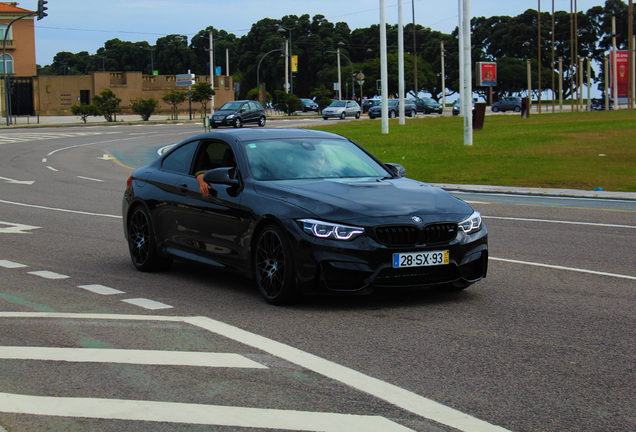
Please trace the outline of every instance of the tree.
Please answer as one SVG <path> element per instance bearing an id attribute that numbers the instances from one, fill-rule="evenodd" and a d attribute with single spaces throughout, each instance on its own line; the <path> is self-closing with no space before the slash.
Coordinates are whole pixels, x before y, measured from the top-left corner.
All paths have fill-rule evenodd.
<path id="1" fill-rule="evenodd" d="M 290 93 L 286 93 L 282 90 L 278 90 L 274 93 L 277 99 L 278 106 L 278 110 L 284 112 L 288 115 L 291 115 L 298 110 L 302 109 L 302 104 L 299 98 L 295 95 Z"/>
<path id="2" fill-rule="evenodd" d="M 215 91 L 212 87 L 210 83 L 206 82 L 199 82 L 192 87 L 191 96 L 192 101 L 201 103 L 202 105 L 201 117 L 204 118 L 206 114 L 208 101 L 211 101 L 211 96 L 215 94 Z"/>
<path id="3" fill-rule="evenodd" d="M 100 111 L 107 121 L 110 122 L 116 121 L 116 113 L 120 111 L 119 105 L 123 99 L 117 97 L 113 91 L 109 89 L 106 89 L 98 95 L 93 96 L 92 100 L 94 104 Z"/>
<path id="4" fill-rule="evenodd" d="M 137 98 L 130 100 L 130 108 L 136 113 L 140 115 L 143 121 L 148 121 L 151 116 L 155 111 L 159 103 L 156 99 L 152 98 L 148 99 Z"/>
<path id="5" fill-rule="evenodd" d="M 184 102 L 188 99 L 188 95 L 186 92 L 182 91 L 175 90 L 171 90 L 162 97 L 163 101 L 171 105 L 172 105 L 171 112 L 171 119 L 178 119 L 178 113 L 177 106 Z"/>
<path id="6" fill-rule="evenodd" d="M 320 113 L 326 107 L 331 104 L 332 100 L 330 96 L 332 92 L 323 85 L 322 87 L 316 88 L 312 91 L 311 96 L 319 106 Z"/>
<path id="7" fill-rule="evenodd" d="M 87 121 L 87 117 L 91 115 L 93 116 L 97 116 L 101 115 L 101 111 L 93 104 L 87 105 L 89 104 L 82 104 L 80 105 L 73 105 L 71 108 L 71 112 L 75 115 L 79 115 L 84 123 L 88 122 Z"/>

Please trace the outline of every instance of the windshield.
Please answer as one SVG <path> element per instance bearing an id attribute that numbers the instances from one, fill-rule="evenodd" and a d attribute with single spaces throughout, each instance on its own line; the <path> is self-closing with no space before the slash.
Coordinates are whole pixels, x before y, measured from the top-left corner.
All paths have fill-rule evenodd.
<path id="1" fill-rule="evenodd" d="M 334 101 L 329 105 L 332 107 L 346 107 L 346 101 Z"/>
<path id="2" fill-rule="evenodd" d="M 266 140 L 249 142 L 245 144 L 245 151 L 251 174 L 257 180 L 286 180 L 308 178 L 321 178 L 332 179 L 358 177 L 387 177 L 392 175 L 360 148 L 348 140 L 342 139 L 312 139 L 294 139 Z"/>
<path id="3" fill-rule="evenodd" d="M 241 102 L 234 101 L 232 102 L 228 102 L 223 105 L 220 109 L 221 110 L 229 110 L 233 111 L 237 110 L 241 107 L 243 103 Z"/>

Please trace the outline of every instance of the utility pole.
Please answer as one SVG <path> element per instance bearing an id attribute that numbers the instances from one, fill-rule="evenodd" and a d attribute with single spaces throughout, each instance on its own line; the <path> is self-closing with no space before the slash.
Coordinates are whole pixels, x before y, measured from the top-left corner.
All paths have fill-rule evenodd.
<path id="1" fill-rule="evenodd" d="M 213 91 L 215 86 L 214 83 L 214 48 L 213 35 L 212 30 L 209 34 L 209 53 L 210 75 L 210 83 Z M 211 116 L 214 112 L 214 95 L 211 95 L 211 101 L 210 105 L 211 109 L 210 114 Z"/>
<path id="2" fill-rule="evenodd" d="M 462 91 L 460 98 L 461 104 L 460 111 L 464 119 L 464 145 L 473 145 L 472 98 L 472 64 L 471 55 L 470 0 L 459 0 L 459 12 L 460 20 L 459 24 L 460 32 L 460 64 L 461 80 L 460 84 Z"/>
<path id="3" fill-rule="evenodd" d="M 404 91 L 405 93 L 404 64 L 404 45 L 402 0 L 398 0 L 398 70 L 399 81 L 398 85 L 399 97 L 399 124 L 404 126 L 405 122 Z"/>
<path id="4" fill-rule="evenodd" d="M 380 46 L 381 68 L 381 109 L 382 131 L 383 134 L 389 134 L 388 115 L 388 99 L 387 95 L 388 89 L 388 69 L 387 48 L 386 25 L 386 19 L 385 0 L 380 0 Z"/>

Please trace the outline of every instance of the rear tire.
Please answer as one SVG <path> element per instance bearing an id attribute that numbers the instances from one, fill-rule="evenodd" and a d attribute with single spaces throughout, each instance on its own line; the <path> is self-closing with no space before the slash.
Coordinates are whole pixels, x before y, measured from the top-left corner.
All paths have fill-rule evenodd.
<path id="1" fill-rule="evenodd" d="M 493 106 L 492 109 L 492 111 L 496 113 L 497 112 L 499 112 L 499 108 L 495 106 Z"/>
<path id="2" fill-rule="evenodd" d="M 154 231 L 150 217 L 145 207 L 139 205 L 133 209 L 128 221 L 128 239 L 129 251 L 133 264 L 137 270 L 146 272 L 155 271 L 169 266 L 172 262 L 171 258 L 161 256 L 157 248 Z"/>

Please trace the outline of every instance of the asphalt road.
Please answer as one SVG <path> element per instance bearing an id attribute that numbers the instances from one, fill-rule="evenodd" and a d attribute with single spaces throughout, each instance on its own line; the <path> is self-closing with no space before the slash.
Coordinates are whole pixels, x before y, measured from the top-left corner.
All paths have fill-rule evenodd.
<path id="1" fill-rule="evenodd" d="M 122 126 L 1 130 L 0 141 L 0 431 L 233 431 L 237 430 L 418 431 L 636 431 L 635 359 L 636 309 L 636 201 L 458 192 L 484 214 L 489 231 L 491 261 L 488 278 L 461 293 L 446 293 L 431 289 L 348 298 L 308 298 L 291 307 L 276 307 L 264 304 L 250 280 L 188 263 L 176 263 L 169 271 L 153 274 L 137 273 L 129 262 L 120 219 L 122 192 L 132 167 L 149 161 L 159 148 L 201 131 L 198 125 Z"/>

